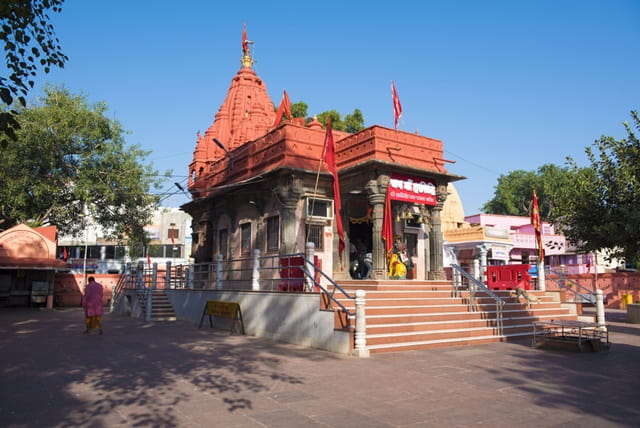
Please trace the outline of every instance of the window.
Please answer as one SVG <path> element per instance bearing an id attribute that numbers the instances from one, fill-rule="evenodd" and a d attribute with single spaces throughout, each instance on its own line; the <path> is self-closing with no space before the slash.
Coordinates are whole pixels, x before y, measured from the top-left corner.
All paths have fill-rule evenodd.
<path id="1" fill-rule="evenodd" d="M 171 227 L 170 227 L 167 232 L 167 238 L 172 240 L 173 241 L 177 240 L 180 238 L 179 229 Z M 173 231 L 173 235 L 172 233 Z"/>
<path id="2" fill-rule="evenodd" d="M 322 199 L 306 198 L 306 217 L 331 218 L 333 218 L 333 206 L 331 200 Z"/>
<path id="3" fill-rule="evenodd" d="M 279 216 L 274 216 L 267 218 L 266 233 L 267 234 L 266 241 L 266 252 L 275 252 L 279 250 L 280 244 L 280 231 Z"/>
<path id="4" fill-rule="evenodd" d="M 241 225 L 241 255 L 246 256 L 251 255 L 251 223 L 245 223 Z"/>
<path id="5" fill-rule="evenodd" d="M 223 259 L 226 259 L 228 254 L 227 255 L 228 247 L 228 230 L 226 229 L 222 229 L 219 231 L 219 235 L 218 244 L 218 246 L 219 244 L 218 253 L 223 255 Z"/>
<path id="6" fill-rule="evenodd" d="M 319 251 L 323 250 L 323 236 L 324 226 L 320 225 L 311 224 L 307 224 L 306 227 L 305 236 L 307 236 L 306 242 L 313 242 L 315 246 L 315 249 Z"/>

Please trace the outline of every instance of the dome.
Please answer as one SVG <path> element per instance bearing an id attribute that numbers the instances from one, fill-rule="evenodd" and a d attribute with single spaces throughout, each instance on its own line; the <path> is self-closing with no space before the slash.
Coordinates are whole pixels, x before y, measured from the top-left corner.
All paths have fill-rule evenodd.
<path id="1" fill-rule="evenodd" d="M 444 232 L 457 229 L 465 225 L 463 205 L 459 195 L 453 183 L 449 183 L 447 188 L 448 196 L 444 204 L 441 215 L 442 231 Z"/>

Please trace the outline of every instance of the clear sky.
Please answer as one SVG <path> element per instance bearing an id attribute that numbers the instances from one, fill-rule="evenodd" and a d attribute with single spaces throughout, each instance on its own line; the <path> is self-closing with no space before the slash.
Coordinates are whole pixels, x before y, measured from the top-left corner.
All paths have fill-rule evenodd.
<path id="1" fill-rule="evenodd" d="M 168 192 L 178 191 L 172 182 L 185 183 L 198 132 L 208 129 L 240 65 L 242 24 L 246 23 L 256 70 L 277 105 L 285 88 L 293 102 L 306 101 L 310 116 L 333 108 L 346 115 L 358 107 L 364 114 L 366 127 L 375 124 L 394 127 L 390 82 L 394 80 L 404 110 L 399 129 L 443 140 L 449 172 L 468 177 L 457 184 L 467 216 L 479 212 L 483 204 L 492 198 L 499 175 L 516 169 L 533 170 L 546 163 L 565 164 L 566 155 L 585 165 L 584 149 L 602 134 L 625 137 L 622 122 L 630 118 L 629 111 L 640 109 L 640 55 L 640 0 L 397 1 L 393 2 L 349 1 L 198 1 L 66 0 L 61 13 L 51 15 L 63 49 L 69 60 L 65 68 L 42 76 L 39 82 L 62 84 L 75 92 L 84 92 L 91 101 L 105 101 L 110 108 L 109 114 L 128 130 L 127 141 L 152 152 L 148 159 L 161 171 L 172 169 L 174 176 L 163 189 Z M 181 194 L 164 199 L 166 205 L 177 206 L 188 200 Z M 31 99 L 42 93 L 39 86 L 29 94 Z"/>

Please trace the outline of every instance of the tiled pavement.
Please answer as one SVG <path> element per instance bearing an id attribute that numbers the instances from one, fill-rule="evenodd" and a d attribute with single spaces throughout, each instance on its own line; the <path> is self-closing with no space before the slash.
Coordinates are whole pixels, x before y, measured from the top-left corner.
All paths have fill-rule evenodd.
<path id="1" fill-rule="evenodd" d="M 595 353 L 553 349 L 532 349 L 528 341 L 376 355 L 368 359 L 347 357 L 251 337 L 236 336 L 183 322 L 148 323 L 115 315 L 105 315 L 105 335 L 83 335 L 83 315 L 80 309 L 56 310 L 0 309 L 0 425 L 7 427 L 110 427 L 115 426 L 198 427 L 438 427 L 483 425 L 493 427 L 583 427 L 640 426 L 640 325 L 627 324 L 623 311 L 607 311 L 613 345 L 610 351 Z"/>

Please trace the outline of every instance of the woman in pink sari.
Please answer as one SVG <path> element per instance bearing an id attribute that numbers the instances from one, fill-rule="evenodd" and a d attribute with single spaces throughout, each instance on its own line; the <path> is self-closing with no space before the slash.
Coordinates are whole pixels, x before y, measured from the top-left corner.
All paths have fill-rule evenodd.
<path id="1" fill-rule="evenodd" d="M 103 287 L 100 283 L 96 282 L 94 277 L 89 277 L 89 282 L 85 289 L 85 292 L 82 303 L 85 310 L 85 320 L 86 328 L 85 333 L 89 333 L 90 330 L 99 329 L 99 334 L 103 334 L 102 326 L 103 304 Z"/>

